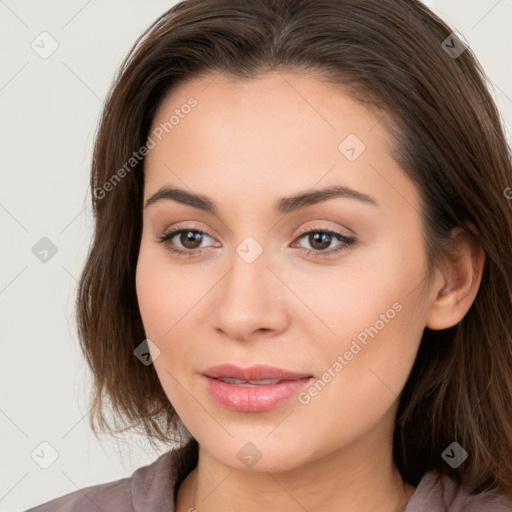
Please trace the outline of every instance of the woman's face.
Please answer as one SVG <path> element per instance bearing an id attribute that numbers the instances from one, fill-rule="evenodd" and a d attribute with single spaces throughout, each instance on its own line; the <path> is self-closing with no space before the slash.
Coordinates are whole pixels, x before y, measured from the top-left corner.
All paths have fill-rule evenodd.
<path id="1" fill-rule="evenodd" d="M 273 72 L 256 79 L 238 81 L 213 75 L 184 83 L 158 109 L 151 132 L 152 148 L 145 160 L 145 201 L 142 238 L 136 276 L 137 294 L 145 330 L 163 388 L 186 427 L 208 453 L 229 467 L 259 471 L 282 471 L 336 453 L 354 454 L 354 464 L 379 460 L 383 446 L 390 450 L 398 398 L 414 362 L 434 292 L 426 288 L 426 260 L 418 191 L 390 156 L 390 140 L 379 119 L 344 93 L 311 77 Z M 182 229 L 162 243 L 158 238 Z M 328 195 L 323 191 L 336 187 L 339 193 Z"/>

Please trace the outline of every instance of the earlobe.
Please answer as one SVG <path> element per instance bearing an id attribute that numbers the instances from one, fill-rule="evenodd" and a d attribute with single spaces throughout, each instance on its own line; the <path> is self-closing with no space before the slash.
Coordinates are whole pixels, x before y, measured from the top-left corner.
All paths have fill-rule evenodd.
<path id="1" fill-rule="evenodd" d="M 476 297 L 481 282 L 485 261 L 485 253 L 474 237 L 459 227 L 452 230 L 452 235 L 457 238 L 458 250 L 457 255 L 447 258 L 443 267 L 443 273 L 433 289 L 433 300 L 428 310 L 426 320 L 426 327 L 433 330 L 440 330 L 449 328 L 460 322 L 468 312 Z M 472 231 L 477 232 L 473 225 L 468 222 L 468 226 Z"/>

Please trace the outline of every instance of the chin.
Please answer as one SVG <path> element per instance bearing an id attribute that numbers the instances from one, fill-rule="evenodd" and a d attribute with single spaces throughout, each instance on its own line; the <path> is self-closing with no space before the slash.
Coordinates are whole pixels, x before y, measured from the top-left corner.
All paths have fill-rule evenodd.
<path id="1" fill-rule="evenodd" d="M 262 472 L 278 473 L 292 470 L 307 463 L 310 458 L 314 458 L 312 453 L 307 454 L 308 450 L 303 443 L 283 443 L 283 439 L 269 439 L 266 434 L 261 436 L 253 436 L 249 435 L 232 439 L 227 439 L 221 443 L 215 442 L 202 444 L 198 439 L 200 445 L 221 463 L 237 471 Z"/>

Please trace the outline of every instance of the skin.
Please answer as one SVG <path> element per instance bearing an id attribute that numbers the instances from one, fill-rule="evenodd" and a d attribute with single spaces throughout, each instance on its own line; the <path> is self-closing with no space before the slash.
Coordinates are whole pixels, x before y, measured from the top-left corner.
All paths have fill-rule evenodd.
<path id="1" fill-rule="evenodd" d="M 159 106 L 152 128 L 164 122 L 192 96 L 199 102 L 149 153 L 145 162 L 145 201 L 164 185 L 207 196 L 219 207 L 217 216 L 169 199 L 157 201 L 143 209 L 143 230 L 136 275 L 137 294 L 146 335 L 161 350 L 153 363 L 167 396 L 200 447 L 198 465 L 178 488 L 177 512 L 195 508 L 201 512 L 241 510 L 292 511 L 403 511 L 415 488 L 404 483 L 392 459 L 392 437 L 399 396 L 412 367 L 425 326 L 440 330 L 458 323 L 471 307 L 480 283 L 485 255 L 461 230 L 455 232 L 460 242 L 460 259 L 437 270 L 430 288 L 426 279 L 426 257 L 418 191 L 390 155 L 391 142 L 378 117 L 343 92 L 308 75 L 272 72 L 247 81 L 209 74 L 184 83 Z M 320 378 L 366 327 L 373 326 L 397 301 L 403 308 L 305 405 L 295 397 L 269 411 L 254 413 L 229 410 L 211 398 L 199 373 L 212 365 L 230 362 L 244 367 L 263 363 Z M 272 205 L 278 198 L 339 184 L 372 196 L 377 206 L 351 198 L 334 198 L 299 211 L 276 215 Z M 322 244 L 298 232 L 303 227 L 316 232 L 329 229 L 357 240 L 338 254 L 324 255 L 341 244 L 335 237 Z M 367 147 L 355 161 L 349 161 L 337 147 L 348 134 L 355 134 Z M 178 235 L 164 245 L 156 238 L 175 227 L 207 231 L 207 235 L 191 243 Z M 235 250 L 248 235 L 254 238 L 264 251 L 249 264 Z M 249 469 L 236 455 L 248 441 L 261 452 L 261 459 Z M 172 253 L 168 247 L 173 246 L 190 251 L 202 246 L 202 253 L 191 258 Z M 313 248 L 320 257 L 307 254 Z"/>

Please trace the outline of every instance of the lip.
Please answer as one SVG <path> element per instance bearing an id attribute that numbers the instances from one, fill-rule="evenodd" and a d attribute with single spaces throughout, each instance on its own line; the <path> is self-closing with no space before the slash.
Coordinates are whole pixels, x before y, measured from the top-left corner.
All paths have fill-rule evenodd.
<path id="1" fill-rule="evenodd" d="M 280 405 L 288 400 L 309 383 L 312 378 L 311 374 L 293 372 L 280 368 L 263 365 L 255 365 L 247 368 L 243 368 L 232 364 L 223 364 L 206 369 L 202 372 L 206 387 L 213 398 L 222 405 L 230 409 L 243 412 L 256 412 L 267 411 Z M 276 380 L 280 382 L 261 384 L 247 382 L 248 381 L 264 381 L 267 380 Z M 237 379 L 245 382 L 241 383 L 233 383 L 225 382 L 218 379 Z"/>
<path id="2" fill-rule="evenodd" d="M 209 368 L 203 371 L 203 375 L 213 378 L 232 378 L 246 380 L 263 380 L 270 379 L 295 380 L 313 376 L 311 374 L 305 373 L 297 373 L 275 367 L 264 365 L 256 365 L 246 368 L 240 367 L 233 364 L 221 364 Z"/>

